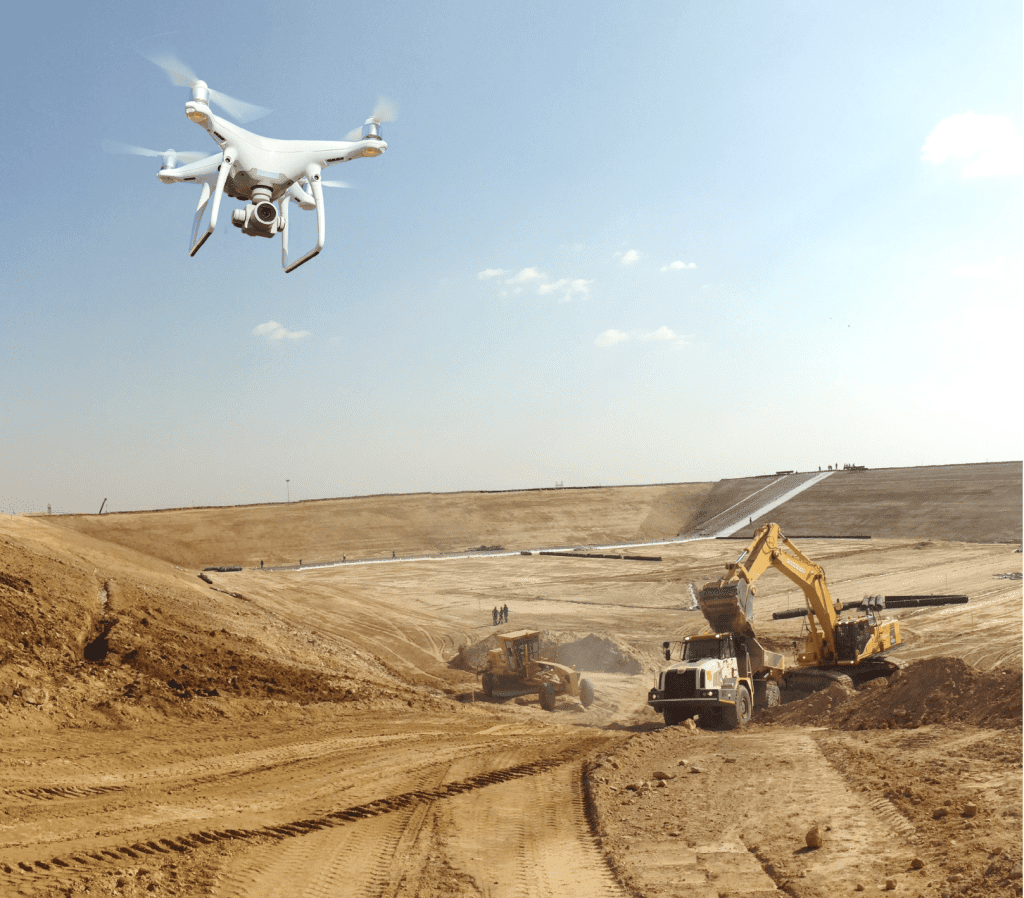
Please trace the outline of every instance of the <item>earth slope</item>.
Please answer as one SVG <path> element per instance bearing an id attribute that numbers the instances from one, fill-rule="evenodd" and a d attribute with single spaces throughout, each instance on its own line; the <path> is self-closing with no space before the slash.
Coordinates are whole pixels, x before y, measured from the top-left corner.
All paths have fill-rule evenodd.
<path id="1" fill-rule="evenodd" d="M 703 620 L 689 606 L 687 584 L 713 578 L 739 549 L 733 540 L 658 546 L 661 562 L 528 555 L 391 561 L 391 546 L 411 552 L 502 544 L 517 548 L 675 534 L 696 516 L 711 487 L 684 485 L 604 491 L 561 491 L 516 495 L 514 511 L 493 494 L 364 499 L 348 530 L 307 503 L 249 509 L 195 510 L 55 520 L 27 517 L 0 520 L 0 655 L 0 894 L 240 896 L 275 894 L 528 896 L 850 894 L 856 892 L 946 896 L 1021 894 L 1021 592 L 1019 547 L 964 533 L 962 543 L 938 539 L 800 540 L 841 599 L 901 592 L 964 592 L 970 605 L 896 612 L 908 641 L 904 674 L 857 692 L 820 693 L 733 733 L 664 726 L 645 704 L 664 639 L 701 631 Z M 458 651 L 493 639 L 492 606 L 509 605 L 509 629 L 536 628 L 552 635 L 595 683 L 597 699 L 589 710 L 566 698 L 548 715 L 532 695 L 504 703 L 485 701 Z M 326 568 L 198 574 L 204 564 L 281 559 L 314 542 L 328 555 L 349 544 L 379 560 Z M 757 627 L 790 654 L 801 642 L 800 621 L 770 622 L 770 613 L 801 601 L 788 581 L 768 575 L 759 583 Z M 985 507 L 1020 508 L 1020 490 Z M 823 845 L 808 849 L 804 836 L 816 825 Z M 967 508 L 964 520 L 982 521 L 986 514 Z"/>

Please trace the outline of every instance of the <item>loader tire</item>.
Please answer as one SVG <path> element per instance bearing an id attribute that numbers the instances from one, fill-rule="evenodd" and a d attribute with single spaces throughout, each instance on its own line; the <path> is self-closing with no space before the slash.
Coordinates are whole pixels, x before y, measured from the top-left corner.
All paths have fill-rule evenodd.
<path id="1" fill-rule="evenodd" d="M 583 679 L 579 683 L 580 701 L 584 708 L 589 708 L 593 703 L 595 697 L 594 692 L 594 688 L 592 684 L 589 680 Z"/>
<path id="2" fill-rule="evenodd" d="M 494 688 L 494 679 L 493 674 L 489 671 L 487 671 L 482 674 L 482 681 L 481 685 L 483 694 L 488 697 L 493 696 Z"/>
<path id="3" fill-rule="evenodd" d="M 723 726 L 727 729 L 743 728 L 749 721 L 752 714 L 752 700 L 750 694 L 746 688 L 741 686 L 738 690 L 736 703 L 732 708 L 726 707 L 722 709 L 721 714 Z"/>
<path id="4" fill-rule="evenodd" d="M 555 710 L 556 700 L 555 689 L 553 683 L 545 683 L 539 691 L 539 698 L 541 706 L 545 711 L 552 712 Z"/>

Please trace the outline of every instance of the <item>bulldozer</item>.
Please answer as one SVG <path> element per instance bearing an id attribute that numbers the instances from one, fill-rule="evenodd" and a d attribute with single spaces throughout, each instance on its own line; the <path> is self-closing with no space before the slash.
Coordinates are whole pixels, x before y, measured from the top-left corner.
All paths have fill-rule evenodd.
<path id="1" fill-rule="evenodd" d="M 574 668 L 555 662 L 541 648 L 541 635 L 540 631 L 522 630 L 499 634 L 500 646 L 489 651 L 485 667 L 480 671 L 482 692 L 490 698 L 507 698 L 537 693 L 543 710 L 554 711 L 559 695 L 577 699 L 585 709 L 594 702 L 594 689 L 590 681 L 582 678 Z"/>

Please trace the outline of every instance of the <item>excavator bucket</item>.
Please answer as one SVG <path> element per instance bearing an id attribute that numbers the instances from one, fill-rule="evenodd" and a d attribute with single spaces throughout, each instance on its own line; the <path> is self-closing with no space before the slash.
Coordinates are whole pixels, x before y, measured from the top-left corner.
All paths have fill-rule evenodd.
<path id="1" fill-rule="evenodd" d="M 699 591 L 697 598 L 698 605 L 713 633 L 731 633 L 746 636 L 751 638 L 755 636 L 751 621 L 753 598 L 745 582 L 719 586 L 707 586 Z"/>

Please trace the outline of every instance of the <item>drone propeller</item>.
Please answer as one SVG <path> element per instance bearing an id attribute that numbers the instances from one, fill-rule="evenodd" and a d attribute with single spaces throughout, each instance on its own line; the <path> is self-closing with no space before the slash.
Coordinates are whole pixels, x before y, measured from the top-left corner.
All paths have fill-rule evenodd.
<path id="1" fill-rule="evenodd" d="M 172 149 L 161 151 L 121 143 L 104 139 L 101 144 L 106 153 L 131 154 L 143 156 L 165 158 L 170 157 L 179 164 L 186 165 L 208 157 L 212 154 L 207 152 L 191 151 L 179 152 Z"/>
<path id="2" fill-rule="evenodd" d="M 271 111 L 267 108 L 250 104 L 209 88 L 194 73 L 188 66 L 171 53 L 167 52 L 146 57 L 152 62 L 164 70 L 173 85 L 193 88 L 201 84 L 205 86 L 211 101 L 220 106 L 227 114 L 241 122 L 248 122 L 266 115 Z"/>
<path id="3" fill-rule="evenodd" d="M 320 182 L 323 187 L 343 188 L 350 188 L 351 185 L 343 181 L 335 180 L 321 179 Z M 308 178 L 303 178 L 298 182 L 301 187 L 308 188 L 309 185 Z"/>
<path id="4" fill-rule="evenodd" d="M 376 105 L 371 115 L 361 127 L 354 129 L 347 134 L 345 139 L 352 141 L 360 139 L 367 125 L 371 125 L 370 134 L 377 135 L 377 126 L 382 123 L 395 121 L 397 117 L 397 106 L 389 98 L 379 97 Z"/>

